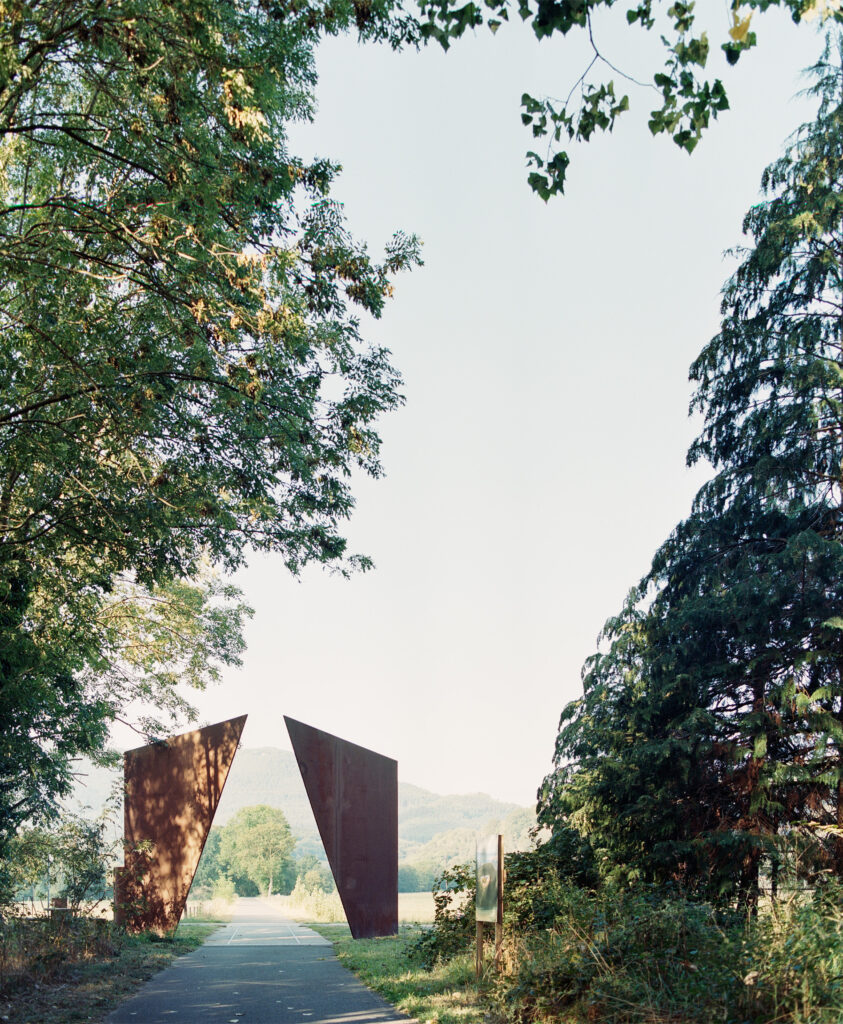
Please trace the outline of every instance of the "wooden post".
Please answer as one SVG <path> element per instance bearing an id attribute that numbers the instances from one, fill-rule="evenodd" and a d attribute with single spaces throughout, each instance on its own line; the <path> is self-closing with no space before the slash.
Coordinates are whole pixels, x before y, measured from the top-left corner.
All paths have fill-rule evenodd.
<path id="1" fill-rule="evenodd" d="M 503 922 L 503 894 L 505 873 L 504 868 L 504 859 L 503 836 L 498 834 L 498 866 L 497 889 L 497 919 L 495 925 L 495 950 L 494 959 L 496 968 L 499 968 L 502 944 L 503 932 L 502 926 Z"/>
<path id="2" fill-rule="evenodd" d="M 476 925 L 476 976 L 479 981 L 482 973 L 483 953 L 483 946 L 484 942 L 483 935 L 483 922 L 477 920 Z"/>

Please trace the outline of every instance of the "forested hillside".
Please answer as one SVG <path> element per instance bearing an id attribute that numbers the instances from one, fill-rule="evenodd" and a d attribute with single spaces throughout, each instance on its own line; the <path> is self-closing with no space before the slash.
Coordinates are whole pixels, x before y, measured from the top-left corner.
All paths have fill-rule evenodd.
<path id="1" fill-rule="evenodd" d="M 422 888 L 429 888 L 429 881 L 442 867 L 472 858 L 477 835 L 504 832 L 507 849 L 526 849 L 529 845 L 529 829 L 536 824 L 533 809 L 497 801 L 485 793 L 440 795 L 411 784 L 399 782 L 399 860 L 419 867 Z M 271 747 L 238 750 L 214 822 L 215 827 L 223 827 L 243 808 L 262 805 L 282 810 L 297 841 L 296 854 L 325 858 L 315 823 L 293 752 Z M 88 806 L 91 814 L 99 813 L 120 773 L 87 767 L 74 794 L 74 806 Z"/>

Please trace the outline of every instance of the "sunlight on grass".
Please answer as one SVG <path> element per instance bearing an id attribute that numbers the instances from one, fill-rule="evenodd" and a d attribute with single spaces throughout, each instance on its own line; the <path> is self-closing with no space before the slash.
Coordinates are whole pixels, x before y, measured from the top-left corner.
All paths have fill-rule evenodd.
<path id="1" fill-rule="evenodd" d="M 232 920 L 234 901 L 214 898 L 207 900 L 188 900 L 179 928 L 189 923 L 226 923 Z"/>
<path id="2" fill-rule="evenodd" d="M 311 926 L 332 942 L 339 959 L 367 985 L 386 999 L 402 1012 L 422 1022 L 432 1021 L 438 1024 L 473 1024 L 485 1019 L 475 979 L 473 958 L 468 955 L 459 957 L 428 972 L 410 962 L 407 953 L 408 946 L 422 931 L 418 926 L 402 926 L 399 936 L 367 940 L 353 940 L 347 927 L 326 927 L 318 924 Z"/>

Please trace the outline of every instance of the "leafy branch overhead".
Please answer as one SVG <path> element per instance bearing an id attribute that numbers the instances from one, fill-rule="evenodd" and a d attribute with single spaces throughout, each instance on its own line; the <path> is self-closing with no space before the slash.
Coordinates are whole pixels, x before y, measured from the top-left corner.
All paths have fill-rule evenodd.
<path id="1" fill-rule="evenodd" d="M 613 73 L 625 82 L 659 98 L 647 122 L 652 135 L 668 134 L 679 147 L 691 153 L 712 121 L 729 106 L 726 89 L 721 79 L 706 77 L 712 46 L 708 32 L 699 26 L 695 3 L 678 0 L 668 7 L 653 0 L 646 0 L 626 10 L 627 26 L 658 32 L 664 48 L 664 61 L 648 82 L 639 81 L 604 55 L 597 42 L 594 19 L 601 9 L 613 7 L 613 0 L 495 0 L 462 4 L 457 0 L 420 0 L 422 38 L 439 42 L 446 49 L 469 29 L 485 27 L 494 32 L 513 17 L 529 23 L 538 40 L 579 30 L 587 34 L 593 56 L 564 100 L 522 94 L 521 119 L 537 140 L 546 140 L 544 152 L 528 151 L 529 185 L 544 200 L 563 192 L 570 158 L 564 146 L 572 142 L 587 141 L 597 132 L 611 132 L 618 117 L 630 108 L 629 93 L 617 91 L 615 79 L 602 80 L 599 75 Z M 729 66 L 737 63 L 743 53 L 757 45 L 756 33 L 751 30 L 753 14 L 775 5 L 786 8 L 795 22 L 843 18 L 839 4 L 831 0 L 737 0 L 721 14 L 720 48 Z"/>
<path id="2" fill-rule="evenodd" d="M 320 35 L 354 28 L 367 38 L 390 39 L 402 24 L 381 5 L 342 4 L 322 13 L 265 2 L 201 0 L 0 0 L 0 681 L 0 837 L 68 785 L 70 758 L 102 749 L 110 722 L 140 697 L 167 714 L 185 708 L 174 690 L 181 680 L 200 685 L 238 657 L 243 609 L 235 595 L 210 584 L 205 563 L 232 569 L 250 548 L 277 552 L 292 573 L 315 561 L 346 573 L 369 562 L 347 552 L 342 528 L 353 507 L 351 473 L 380 474 L 378 417 L 402 404 L 401 381 L 386 349 L 365 342 L 360 315 L 380 317 L 397 273 L 419 262 L 419 242 L 399 231 L 377 260 L 349 233 L 330 189 L 339 167 L 327 160 L 303 162 L 287 146 L 288 125 L 313 113 L 313 49 Z"/>

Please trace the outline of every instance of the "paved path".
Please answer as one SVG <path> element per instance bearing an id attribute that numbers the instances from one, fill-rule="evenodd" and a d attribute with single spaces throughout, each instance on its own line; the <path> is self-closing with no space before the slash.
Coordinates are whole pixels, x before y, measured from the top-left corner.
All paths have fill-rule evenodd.
<path id="1" fill-rule="evenodd" d="M 202 947 L 180 958 L 149 981 L 135 997 L 131 998 L 106 1018 L 106 1024 L 386 1024 L 408 1020 L 367 988 L 337 962 L 330 943 L 313 931 L 286 918 L 265 901 L 257 898 L 238 900 L 231 924 L 213 934 Z"/>

